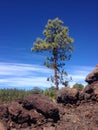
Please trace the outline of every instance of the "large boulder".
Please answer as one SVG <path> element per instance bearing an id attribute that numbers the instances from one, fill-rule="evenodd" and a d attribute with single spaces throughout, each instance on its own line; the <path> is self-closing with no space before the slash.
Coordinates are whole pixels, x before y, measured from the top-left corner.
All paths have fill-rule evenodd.
<path id="1" fill-rule="evenodd" d="M 93 82 L 93 83 L 86 86 L 83 91 L 85 93 L 90 94 L 91 98 L 92 99 L 98 101 L 98 81 L 97 81 Z"/>
<path id="2" fill-rule="evenodd" d="M 79 92 L 77 89 L 66 87 L 63 88 L 57 92 L 57 101 L 58 103 L 71 104 L 75 104 L 76 103 L 78 98 Z"/>
<path id="3" fill-rule="evenodd" d="M 85 80 L 88 84 L 90 84 L 96 81 L 98 81 L 98 64 L 97 64 L 95 69 L 94 69 L 92 73 L 88 74 Z"/>
<path id="4" fill-rule="evenodd" d="M 35 94 L 31 95 L 27 97 L 22 100 L 19 101 L 20 105 L 21 103 L 23 107 L 28 110 L 34 109 L 38 110 L 36 111 L 40 113 L 43 115 L 47 118 L 51 118 L 55 121 L 59 120 L 59 110 L 58 109 L 52 101 L 47 97 L 43 95 L 39 94 Z"/>
<path id="5" fill-rule="evenodd" d="M 6 126 L 6 129 L 16 128 L 17 129 L 26 128 L 31 126 L 38 125 L 43 124 L 41 123 L 48 121 L 46 120 L 51 120 L 52 122 L 56 122 L 60 119 L 59 115 L 60 116 L 59 108 L 49 99 L 46 96 L 38 94 L 35 94 L 31 95 L 23 99 L 19 99 L 15 101 L 10 102 L 5 104 L 0 105 L 0 122 L 3 124 L 0 124 L 0 126 L 2 129 L 3 130 L 3 125 Z"/>
<path id="6" fill-rule="evenodd" d="M 34 124 L 39 120 L 41 116 L 40 113 L 38 113 L 35 109 L 29 110 L 25 110 L 27 109 L 23 108 L 22 104 L 17 103 L 19 102 L 14 101 L 12 102 L 8 102 L 10 103 L 0 105 L 0 121 L 1 121 L 3 125 L 7 127 L 7 129 L 10 129 L 11 127 L 16 128 L 28 127 L 29 126 L 32 124 Z"/>
<path id="7" fill-rule="evenodd" d="M 9 115 L 7 107 L 7 105 L 5 104 L 1 105 L 0 106 L 0 119 L 5 118 L 7 118 Z"/>
<path id="8" fill-rule="evenodd" d="M 84 88 L 83 92 L 89 94 L 90 94 L 92 100 L 94 100 L 98 101 L 98 64 L 97 64 L 95 69 L 94 69 L 92 73 L 88 74 L 85 81 L 89 84 Z"/>
<path id="9" fill-rule="evenodd" d="M 22 106 L 17 102 L 14 101 L 8 104 L 8 111 L 10 115 L 14 116 L 18 116 L 22 111 Z"/>

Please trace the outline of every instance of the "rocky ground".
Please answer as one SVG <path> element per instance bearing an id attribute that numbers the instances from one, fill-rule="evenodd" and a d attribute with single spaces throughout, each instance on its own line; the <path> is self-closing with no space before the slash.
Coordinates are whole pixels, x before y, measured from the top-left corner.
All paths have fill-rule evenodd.
<path id="1" fill-rule="evenodd" d="M 30 95 L 27 97 L 23 99 L 17 99 L 16 101 L 10 102 L 6 104 L 1 104 L 0 107 L 0 130 L 98 130 L 98 65 L 97 65 L 94 71 L 91 73 L 86 77 L 86 81 L 88 84 L 82 92 L 79 92 L 78 90 L 67 87 L 62 88 L 62 89 L 57 92 L 57 99 L 53 101 L 49 99 L 43 95 L 37 94 Z"/>

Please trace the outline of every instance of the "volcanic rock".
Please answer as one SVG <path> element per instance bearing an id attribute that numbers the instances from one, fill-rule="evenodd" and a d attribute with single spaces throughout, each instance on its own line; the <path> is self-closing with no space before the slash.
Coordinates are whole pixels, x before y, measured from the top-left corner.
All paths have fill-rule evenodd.
<path id="1" fill-rule="evenodd" d="M 6 130 L 5 126 L 4 125 L 1 121 L 0 123 L 0 130 Z"/>
<path id="2" fill-rule="evenodd" d="M 97 130 L 98 128 L 98 65 L 97 65 L 94 71 L 87 76 L 86 80 L 88 84 L 81 92 L 76 89 L 65 87 L 58 91 L 57 94 L 57 103 L 56 101 L 54 102 L 47 97 L 43 95 L 39 94 L 33 94 L 28 96 L 23 99 L 19 99 L 15 101 L 9 102 L 5 104 L 0 104 L 0 130 L 49 130 L 64 130 L 62 129 L 71 130 Z"/>
<path id="3" fill-rule="evenodd" d="M 98 81 L 98 64 L 97 64 L 95 69 L 94 69 L 92 73 L 88 74 L 85 80 L 88 84 L 90 84 L 96 81 Z"/>
<path id="4" fill-rule="evenodd" d="M 92 100 L 94 100 L 98 101 L 98 64 L 97 64 L 95 69 L 94 69 L 92 73 L 88 74 L 85 81 L 89 84 L 84 88 L 83 92 L 86 93 L 90 94 Z"/>
<path id="5" fill-rule="evenodd" d="M 93 83 L 86 86 L 83 91 L 85 93 L 90 94 L 92 100 L 93 99 L 97 101 L 98 101 L 98 81 L 96 81 L 94 82 Z"/>
<path id="6" fill-rule="evenodd" d="M 74 104 L 76 103 L 78 98 L 79 92 L 77 89 L 66 87 L 63 88 L 57 92 L 57 102 L 60 103 L 69 104 L 67 103 Z"/>
<path id="7" fill-rule="evenodd" d="M 7 105 L 5 104 L 1 105 L 0 106 L 0 119 L 5 118 L 9 117 L 8 116 L 8 112 Z"/>
<path id="8" fill-rule="evenodd" d="M 67 87 L 62 88 L 62 89 L 57 92 L 57 102 L 59 103 L 68 104 L 72 104 L 70 105 L 75 104 L 80 105 L 82 103 L 90 101 L 98 101 L 98 65 L 96 65 L 96 67 L 93 72 L 88 75 L 87 74 L 86 81 L 87 83 L 88 81 L 88 85 L 84 88 L 83 92 L 82 90 L 81 92 L 75 89 Z"/>
<path id="9" fill-rule="evenodd" d="M 29 110 L 32 109 L 32 108 L 37 110 L 37 112 L 41 113 L 43 115 L 47 118 L 51 118 L 55 121 L 59 120 L 59 110 L 58 109 L 52 101 L 47 97 L 43 95 L 39 94 L 36 95 L 36 94 L 32 95 L 31 95 L 26 98 L 19 101 L 19 103 L 21 103 L 25 109 Z"/>
<path id="10" fill-rule="evenodd" d="M 14 101 L 14 102 L 9 103 L 8 106 L 8 110 L 9 114 L 13 116 L 17 116 L 21 113 L 22 109 L 22 107 L 19 103 Z"/>
<path id="11" fill-rule="evenodd" d="M 2 122 L 1 126 L 0 126 L 2 129 L 0 129 L 1 130 L 3 130 L 3 125 L 7 127 L 6 130 L 10 130 L 14 128 L 18 130 L 20 130 L 22 128 L 28 128 L 29 130 L 29 127 L 38 125 L 42 124 L 48 120 L 52 119 L 51 120 L 51 122 L 56 122 L 60 119 L 59 110 L 57 106 L 49 99 L 46 96 L 38 94 L 33 94 L 35 95 L 31 95 L 23 99 L 19 99 L 15 101 L 9 102 L 10 103 L 0 105 L 0 122 Z"/>

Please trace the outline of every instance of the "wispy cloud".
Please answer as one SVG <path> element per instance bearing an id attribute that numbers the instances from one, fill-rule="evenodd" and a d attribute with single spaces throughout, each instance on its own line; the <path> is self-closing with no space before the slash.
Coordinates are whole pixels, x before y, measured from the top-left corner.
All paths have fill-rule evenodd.
<path id="1" fill-rule="evenodd" d="M 0 62 L 0 87 L 14 87 L 27 88 L 25 89 L 31 88 L 35 86 L 45 87 L 49 87 L 49 82 L 46 81 L 47 75 L 48 77 L 51 73 L 51 70 L 39 65 L 24 64 L 12 63 L 6 63 L 2 62 L 1 64 Z"/>
<path id="2" fill-rule="evenodd" d="M 51 83 L 50 84 L 47 80 L 46 82 L 47 77 L 51 76 L 52 72 L 51 70 L 46 68 L 46 67 L 40 65 L 32 64 L 34 65 L 30 64 L 26 64 L 12 63 L 0 62 L 0 86 L 1 88 L 12 87 L 27 89 L 30 89 L 34 87 L 34 86 L 43 87 L 50 87 Z M 68 74 L 73 78 L 72 82 L 70 82 L 70 85 L 73 85 L 75 83 L 81 83 L 85 84 L 84 80 L 85 80 L 86 75 L 92 71 L 94 67 L 86 66 L 69 66 L 67 69 Z"/>
<path id="3" fill-rule="evenodd" d="M 45 73 L 50 73 L 50 71 L 43 67 L 39 65 L 24 64 L 12 63 L 0 63 L 0 75 L 10 75 L 14 74 L 16 77 L 17 75 L 20 76 L 18 75 L 23 76 L 21 75 L 25 76 L 23 75 L 28 75 L 33 72 L 33 73 L 38 72 L 36 73 L 40 73 L 40 72 L 44 74 Z"/>
<path id="4" fill-rule="evenodd" d="M 81 83 L 85 85 L 86 85 L 85 79 L 88 74 L 91 73 L 94 68 L 95 67 L 89 66 L 70 66 L 68 70 L 70 78 L 71 76 L 72 78 L 72 82 L 70 82 L 70 84 L 71 86 L 76 83 Z"/>

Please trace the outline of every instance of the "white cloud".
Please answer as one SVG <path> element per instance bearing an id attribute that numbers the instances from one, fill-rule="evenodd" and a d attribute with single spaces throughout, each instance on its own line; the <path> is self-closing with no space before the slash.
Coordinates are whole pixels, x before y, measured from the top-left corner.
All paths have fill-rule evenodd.
<path id="1" fill-rule="evenodd" d="M 9 79 L 10 78 L 6 79 L 2 79 L 0 80 L 0 84 L 6 87 L 6 86 L 11 87 L 17 88 L 32 89 L 32 88 L 37 86 L 38 87 L 50 87 L 49 83 L 48 82 L 47 80 L 46 82 L 46 77 L 30 77 L 24 78 L 26 77 L 22 78 L 21 77 L 19 78 L 12 78 L 12 77 Z"/>
<path id="2" fill-rule="evenodd" d="M 36 72 L 46 73 L 49 74 L 50 72 L 50 70 L 45 68 L 46 67 L 44 67 L 37 65 L 25 64 L 11 63 L 0 63 L 0 75 L 9 75 L 16 74 L 23 75 L 27 75 L 28 73 L 29 71 L 29 73 Z"/>
<path id="3" fill-rule="evenodd" d="M 50 87 L 49 81 L 48 83 L 46 80 L 49 75 L 51 75 L 51 70 L 39 65 L 24 64 L 12 63 L 0 63 L 0 86 L 3 87 L 10 87 L 25 88 L 27 89 L 28 87 L 31 88 L 35 86 L 44 87 Z"/>
<path id="4" fill-rule="evenodd" d="M 38 65 L 26 64 L 13 63 L 9 63 L 1 62 L 0 65 L 0 87 L 15 87 L 19 88 L 30 89 L 35 86 L 40 87 L 50 87 L 51 85 L 51 83 L 46 81 L 47 77 L 51 76 L 52 72 L 51 70 L 43 66 Z M 68 71 L 67 71 L 69 75 L 69 78 L 71 75 L 72 79 L 72 83 L 71 81 L 70 84 L 71 86 L 76 83 L 80 83 L 87 84 L 84 81 L 87 74 L 88 74 L 92 71 L 94 67 L 84 66 L 69 66 Z"/>
<path id="5" fill-rule="evenodd" d="M 85 81 L 86 76 L 93 71 L 94 67 L 90 66 L 71 66 L 71 68 L 70 66 L 68 70 L 69 72 L 69 76 L 72 77 L 72 82 L 70 82 L 70 85 L 73 86 L 73 84 L 77 83 L 81 83 L 85 86 L 87 83 Z"/>

